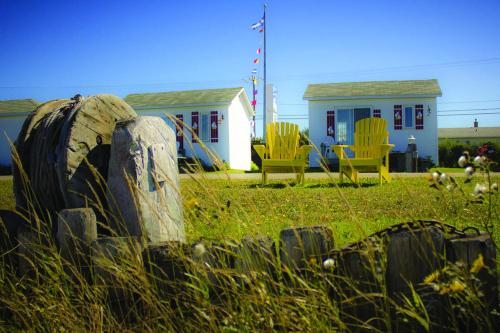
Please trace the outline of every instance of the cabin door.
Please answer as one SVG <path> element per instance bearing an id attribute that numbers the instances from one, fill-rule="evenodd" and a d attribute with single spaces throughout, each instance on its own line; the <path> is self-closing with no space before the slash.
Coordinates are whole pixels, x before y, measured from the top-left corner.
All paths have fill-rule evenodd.
<path id="1" fill-rule="evenodd" d="M 345 109 L 338 109 L 337 111 L 336 134 L 337 132 L 337 144 L 345 144 L 350 145 L 354 144 L 354 130 L 355 122 L 362 119 L 369 118 L 371 114 L 370 108 L 347 108 Z M 350 158 L 354 155 L 348 149 L 347 154 Z"/>

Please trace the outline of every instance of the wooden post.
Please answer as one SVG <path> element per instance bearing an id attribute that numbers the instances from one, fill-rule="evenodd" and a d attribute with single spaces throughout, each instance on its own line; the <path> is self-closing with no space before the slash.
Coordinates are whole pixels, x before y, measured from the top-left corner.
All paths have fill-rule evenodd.
<path id="1" fill-rule="evenodd" d="M 335 253 L 331 258 L 336 261 L 332 279 L 333 281 L 332 295 L 339 307 L 341 320 L 345 324 L 350 332 L 383 331 L 389 331 L 387 324 L 389 320 L 387 301 L 385 293 L 385 264 L 383 239 L 369 238 L 357 246 L 345 248 Z"/>
<path id="2" fill-rule="evenodd" d="M 274 240 L 270 237 L 260 237 L 256 238 L 250 237 L 246 237 L 241 240 L 241 245 L 237 252 L 235 267 L 239 272 L 246 273 L 251 271 L 260 272 L 264 272 L 271 276 L 275 277 L 278 266 L 276 249 Z"/>
<path id="3" fill-rule="evenodd" d="M 321 266 L 323 261 L 327 258 L 334 245 L 333 235 L 330 229 L 324 226 L 312 226 L 308 227 L 304 227 L 283 229 L 280 233 L 280 256 L 283 267 L 291 271 L 300 272 L 304 272 L 307 270 L 316 269 Z"/>
<path id="4" fill-rule="evenodd" d="M 462 274 L 466 276 L 470 274 L 473 278 L 477 278 L 479 282 L 479 290 L 482 294 L 479 298 L 486 310 L 474 315 L 478 316 L 484 315 L 484 318 L 476 318 L 476 320 L 467 322 L 463 316 L 459 323 L 459 329 L 462 331 L 482 331 L 493 330 L 498 331 L 500 328 L 498 317 L 491 312 L 498 311 L 499 302 L 498 295 L 498 284 L 496 254 L 496 249 L 489 233 L 481 233 L 477 235 L 471 235 L 464 237 L 450 239 L 447 245 L 447 259 L 461 267 Z M 484 267 L 480 267 L 480 256 L 482 256 Z M 472 269 L 476 260 L 479 260 L 476 267 Z"/>
<path id="5" fill-rule="evenodd" d="M 91 243 L 97 239 L 97 225 L 95 213 L 92 208 L 78 208 L 74 209 L 66 209 L 61 211 L 58 216 L 58 224 L 57 239 L 62 257 L 77 267 L 85 277 L 90 278 L 90 249 Z"/>
<path id="6" fill-rule="evenodd" d="M 400 231 L 389 236 L 387 247 L 387 264 L 386 281 L 389 297 L 400 304 L 404 303 L 403 296 L 413 299 L 412 292 L 410 285 L 418 292 L 424 303 L 431 322 L 431 329 L 443 329 L 444 312 L 443 305 L 438 294 L 432 291 L 430 287 L 421 284 L 425 278 L 432 273 L 440 270 L 444 267 L 445 237 L 441 230 L 433 226 L 415 230 Z M 393 329 L 397 332 L 403 332 L 422 329 L 422 326 L 411 318 L 404 318 L 393 310 L 392 316 L 394 325 Z"/>
<path id="7" fill-rule="evenodd" d="M 182 294 L 186 291 L 184 285 L 189 279 L 188 273 L 192 273 L 193 269 L 190 260 L 192 253 L 191 248 L 183 242 L 169 242 L 161 245 L 149 246 L 143 252 L 143 261 L 152 282 L 155 286 L 161 298 L 170 300 L 173 304 L 182 298 Z"/>
<path id="8" fill-rule="evenodd" d="M 138 270 L 143 268 L 141 246 L 137 239 L 132 237 L 107 237 L 105 238 L 98 238 L 91 244 L 92 262 L 92 266 L 96 285 L 104 287 L 107 293 L 107 300 L 114 313 L 121 318 L 129 320 L 131 315 L 135 315 L 140 312 L 131 309 L 138 306 L 141 295 L 139 294 L 141 286 L 136 284 L 140 281 L 135 281 L 134 277 Z M 131 274 L 126 274 L 128 270 Z"/>
<path id="9" fill-rule="evenodd" d="M 193 260 L 198 263 L 196 270 L 203 275 L 205 281 L 207 281 L 210 297 L 212 301 L 219 303 L 231 297 L 238 297 L 238 279 L 235 269 L 234 271 L 237 252 L 239 247 L 239 243 L 229 240 L 224 240 L 215 242 L 204 240 L 192 243 Z"/>

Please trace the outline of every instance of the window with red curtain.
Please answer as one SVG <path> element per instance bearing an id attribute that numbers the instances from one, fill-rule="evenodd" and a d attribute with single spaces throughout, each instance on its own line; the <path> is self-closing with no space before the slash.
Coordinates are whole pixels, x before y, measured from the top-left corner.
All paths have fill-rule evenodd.
<path id="1" fill-rule="evenodd" d="M 373 112 L 373 117 L 376 118 L 381 118 L 381 110 L 379 109 L 374 109 Z"/>
<path id="2" fill-rule="evenodd" d="M 199 122 L 199 112 L 192 112 L 191 117 L 192 136 L 192 142 L 198 142 L 199 132 L 200 123 Z"/>
<path id="3" fill-rule="evenodd" d="M 394 105 L 394 130 L 402 130 L 402 105 Z"/>
<path id="4" fill-rule="evenodd" d="M 179 144 L 178 149 L 178 151 L 182 151 L 184 149 L 183 130 L 183 115 L 181 114 L 177 114 L 176 117 L 176 140 Z"/>
<path id="5" fill-rule="evenodd" d="M 327 111 L 327 126 L 326 128 L 327 136 L 332 136 L 330 137 L 335 138 L 335 111 L 331 110 L 332 111 Z"/>
<path id="6" fill-rule="evenodd" d="M 211 138 L 211 142 L 213 143 L 217 143 L 218 141 L 218 112 L 216 111 L 211 111 L 210 114 L 210 118 Z"/>
<path id="7" fill-rule="evenodd" d="M 424 114 L 423 105 L 418 104 L 420 105 L 415 105 L 415 129 L 418 130 L 423 130 L 424 128 Z"/>

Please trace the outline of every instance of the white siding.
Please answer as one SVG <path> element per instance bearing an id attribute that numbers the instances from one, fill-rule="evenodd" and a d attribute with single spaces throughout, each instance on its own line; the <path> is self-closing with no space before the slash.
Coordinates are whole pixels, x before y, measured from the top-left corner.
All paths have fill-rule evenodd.
<path id="1" fill-rule="evenodd" d="M 229 145 L 230 157 L 229 161 L 231 169 L 250 170 L 251 160 L 251 131 L 250 120 L 244 108 L 241 95 L 233 100 L 229 107 L 228 117 L 229 135 Z"/>
<path id="2" fill-rule="evenodd" d="M 320 145 L 326 136 L 326 112 L 330 110 L 336 110 L 339 108 L 369 107 L 373 113 L 373 109 L 381 109 L 381 117 L 388 121 L 389 141 L 396 145 L 392 151 L 395 152 L 399 151 L 404 152 L 407 146 L 409 135 L 415 136 L 418 151 L 420 157 L 429 157 L 438 165 L 437 111 L 436 98 L 428 97 L 430 98 L 402 98 L 378 99 L 327 100 L 315 101 L 309 101 L 309 124 L 310 138 L 320 151 Z M 413 128 L 404 129 L 404 122 L 402 130 L 394 130 L 394 105 L 403 105 L 414 106 L 417 104 L 423 104 L 424 112 L 424 130 L 415 130 L 415 120 Z M 310 156 L 310 167 L 319 167 L 319 160 L 317 152 L 313 151 Z"/>
<path id="3" fill-rule="evenodd" d="M 183 107 L 158 109 L 150 110 L 137 108 L 136 111 L 139 115 L 157 116 L 163 118 L 171 128 L 175 130 L 174 124 L 168 120 L 167 113 L 174 117 L 178 114 L 182 114 L 185 125 L 191 127 L 191 116 L 192 112 L 199 112 L 201 120 L 201 113 L 208 113 L 210 120 L 210 111 L 217 111 L 219 120 L 223 114 L 225 119 L 218 127 L 218 143 L 213 143 L 209 141 L 201 143 L 192 143 L 192 136 L 189 130 L 185 128 L 184 144 L 185 154 L 188 157 L 195 157 L 199 159 L 206 165 L 213 165 L 213 161 L 210 157 L 206 150 L 209 149 L 213 153 L 223 162 L 229 162 L 229 134 L 227 117 L 228 117 L 227 106 L 215 105 L 217 106 L 203 106 Z M 201 135 L 201 127 L 200 129 L 199 135 Z"/>
<path id="4" fill-rule="evenodd" d="M 8 166 L 12 164 L 11 155 L 11 151 L 9 141 L 10 140 L 13 144 L 16 139 L 19 133 L 26 118 L 25 114 L 13 117 L 0 117 L 0 165 Z"/>

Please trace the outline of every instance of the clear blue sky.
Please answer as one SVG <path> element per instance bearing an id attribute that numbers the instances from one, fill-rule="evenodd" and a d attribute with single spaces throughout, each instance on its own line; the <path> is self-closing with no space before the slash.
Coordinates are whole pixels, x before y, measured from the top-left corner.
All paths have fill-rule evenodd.
<path id="1" fill-rule="evenodd" d="M 244 86 L 250 95 L 251 87 L 245 81 L 253 67 L 252 60 L 263 36 L 249 27 L 262 16 L 262 1 L 46 1 L 0 0 L 0 99 L 33 98 L 41 101 L 81 94 L 112 93 L 122 97 L 129 93 Z M 481 126 L 500 126 L 500 1 L 282 1 L 268 0 L 267 28 L 268 46 L 268 82 L 275 84 L 278 90 L 279 114 L 307 115 L 307 107 L 302 97 L 308 83 L 438 78 L 444 95 L 438 99 L 438 110 L 489 109 L 469 112 L 497 112 L 491 115 L 439 117 L 439 127 L 469 127 L 477 117 Z M 302 127 L 307 126 L 307 120 L 298 120 Z"/>

